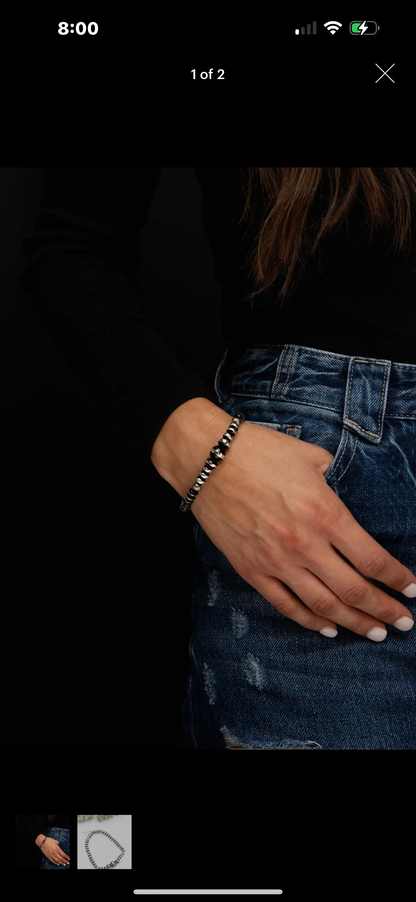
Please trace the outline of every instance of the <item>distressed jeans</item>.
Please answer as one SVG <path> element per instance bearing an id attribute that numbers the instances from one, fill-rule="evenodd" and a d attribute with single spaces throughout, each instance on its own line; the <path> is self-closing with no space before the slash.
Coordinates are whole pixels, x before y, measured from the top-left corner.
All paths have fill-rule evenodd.
<path id="1" fill-rule="evenodd" d="M 237 573 L 195 520 L 193 535 L 197 557 L 191 612 L 192 623 L 187 684 L 182 707 L 183 749 L 370 750 L 416 750 L 416 627 L 404 633 L 387 624 L 387 638 L 376 643 L 338 625 L 338 636 L 329 639 L 283 616 Z M 324 447 L 335 457 L 323 477 L 361 526 L 396 559 L 416 574 L 416 365 L 341 354 L 291 344 L 226 350 L 215 374 L 215 389 L 219 405 L 232 416 L 242 410 L 247 420 Z M 413 611 L 414 601 L 378 581 L 368 580 Z"/>
<path id="2" fill-rule="evenodd" d="M 45 832 L 44 835 L 58 841 L 62 851 L 70 857 L 70 830 L 68 829 L 53 827 L 48 827 Z M 42 859 L 40 865 L 40 869 L 52 869 L 69 870 L 70 866 L 70 862 L 66 865 L 59 865 L 52 862 L 42 853 Z"/>

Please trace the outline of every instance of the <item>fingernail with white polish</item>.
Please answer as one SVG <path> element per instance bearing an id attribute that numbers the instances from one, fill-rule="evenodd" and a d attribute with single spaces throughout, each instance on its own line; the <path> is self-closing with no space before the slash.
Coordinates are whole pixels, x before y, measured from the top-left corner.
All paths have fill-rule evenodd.
<path id="1" fill-rule="evenodd" d="M 413 628 L 414 624 L 414 620 L 406 616 L 401 616 L 398 620 L 394 622 L 393 626 L 402 631 L 407 631 Z"/>
<path id="2" fill-rule="evenodd" d="M 387 630 L 379 627 L 371 628 L 365 636 L 373 641 L 379 642 L 385 639 L 387 635 Z"/>
<path id="3" fill-rule="evenodd" d="M 403 594 L 408 597 L 412 598 L 416 597 L 416 583 L 410 583 L 408 587 L 403 590 L 402 593 Z"/>
<path id="4" fill-rule="evenodd" d="M 319 632 L 323 635 L 327 637 L 335 637 L 338 633 L 338 632 L 335 628 L 329 627 L 323 627 Z"/>

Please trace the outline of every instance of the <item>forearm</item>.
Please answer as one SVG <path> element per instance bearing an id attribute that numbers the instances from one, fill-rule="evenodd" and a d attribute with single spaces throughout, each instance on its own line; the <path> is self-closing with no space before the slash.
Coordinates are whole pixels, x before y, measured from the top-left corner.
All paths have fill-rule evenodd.
<path id="1" fill-rule="evenodd" d="M 156 439 L 152 449 L 151 460 L 157 471 L 183 498 L 202 469 L 212 447 L 216 445 L 230 424 L 231 416 L 209 400 L 201 397 L 192 399 L 182 404 L 168 417 Z"/>
<path id="2" fill-rule="evenodd" d="M 39 834 L 36 838 L 36 840 L 35 841 L 37 846 L 39 847 L 40 845 L 46 838 L 44 834 Z"/>

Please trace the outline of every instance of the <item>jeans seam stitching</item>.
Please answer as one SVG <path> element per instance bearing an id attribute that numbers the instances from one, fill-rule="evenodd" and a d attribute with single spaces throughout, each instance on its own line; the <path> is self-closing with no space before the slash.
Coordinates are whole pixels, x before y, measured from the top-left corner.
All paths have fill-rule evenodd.
<path id="1" fill-rule="evenodd" d="M 331 487 L 339 482 L 342 478 L 346 472 L 350 465 L 355 454 L 358 441 L 358 437 L 355 437 L 355 443 L 354 448 L 352 454 L 348 463 L 344 470 L 331 486 Z M 341 455 L 341 457 L 335 469 L 337 468 L 341 461 L 346 449 L 347 443 Z M 347 442 L 349 435 L 347 432 Z"/>

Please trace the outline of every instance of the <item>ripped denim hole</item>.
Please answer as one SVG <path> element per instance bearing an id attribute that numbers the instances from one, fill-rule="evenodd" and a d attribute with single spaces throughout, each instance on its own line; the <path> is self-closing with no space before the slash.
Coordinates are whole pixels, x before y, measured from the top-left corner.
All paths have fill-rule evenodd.
<path id="1" fill-rule="evenodd" d="M 283 740 L 277 745 L 270 744 L 262 745 L 244 745 L 224 727 L 221 727 L 221 733 L 223 734 L 225 743 L 227 749 L 241 750 L 277 750 L 318 750 L 323 748 L 317 742 L 310 740 L 297 742 L 296 740 L 290 739 Z"/>

